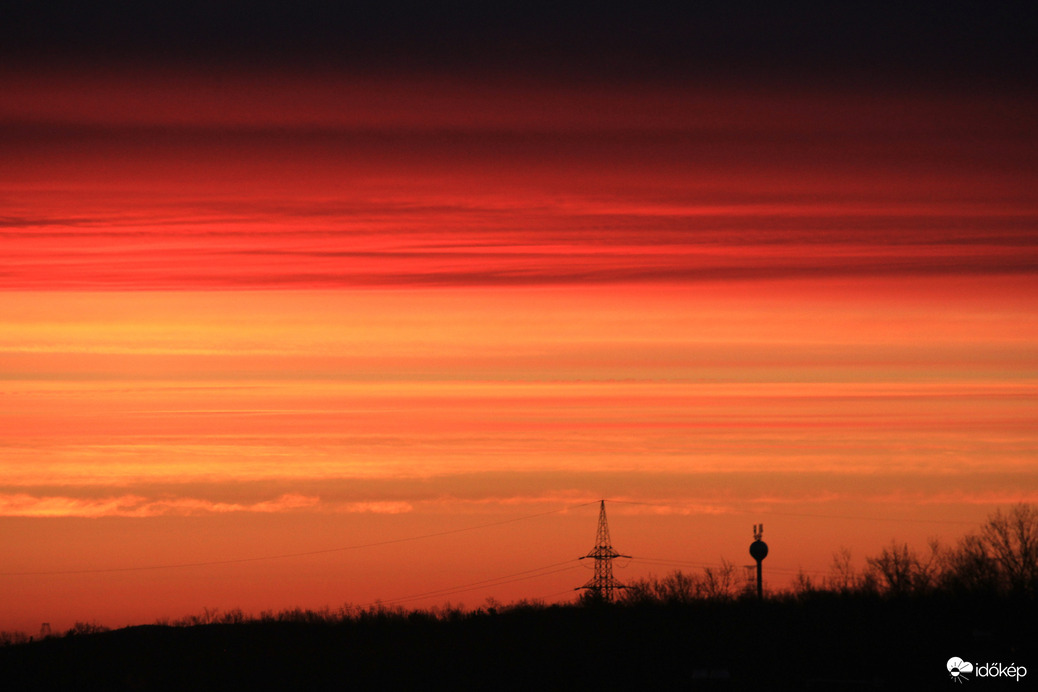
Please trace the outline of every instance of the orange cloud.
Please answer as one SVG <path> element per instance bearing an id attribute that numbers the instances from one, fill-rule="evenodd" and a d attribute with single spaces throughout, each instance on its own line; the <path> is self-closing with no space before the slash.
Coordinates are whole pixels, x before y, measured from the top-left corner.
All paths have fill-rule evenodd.
<path id="1" fill-rule="evenodd" d="M 138 517 L 176 516 L 233 513 L 238 512 L 269 513 L 287 512 L 314 507 L 320 502 L 319 498 L 290 493 L 274 499 L 248 504 L 218 502 L 197 498 L 152 499 L 134 495 L 126 495 L 103 498 L 79 498 L 63 496 L 36 496 L 19 492 L 19 494 L 0 494 L 0 516 L 11 517 Z"/>

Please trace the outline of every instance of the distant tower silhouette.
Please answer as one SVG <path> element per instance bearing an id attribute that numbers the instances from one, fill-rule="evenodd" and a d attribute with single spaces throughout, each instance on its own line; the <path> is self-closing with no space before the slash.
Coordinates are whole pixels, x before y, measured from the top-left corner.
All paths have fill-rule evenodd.
<path id="1" fill-rule="evenodd" d="M 756 560 L 756 588 L 758 599 L 763 599 L 762 563 L 763 559 L 768 555 L 768 545 L 762 541 L 763 524 L 757 525 L 755 524 L 753 528 L 754 541 L 751 545 L 749 550 L 751 555 Z"/>
<path id="2" fill-rule="evenodd" d="M 630 556 L 619 554 L 611 545 L 604 503 L 602 499 L 600 506 L 600 510 L 595 547 L 586 555 L 579 559 L 591 558 L 595 560 L 593 578 L 576 590 L 584 589 L 589 591 L 593 597 L 607 601 L 612 601 L 615 589 L 622 589 L 627 587 L 614 579 L 612 571 L 612 560 L 619 558 L 629 558 Z"/>

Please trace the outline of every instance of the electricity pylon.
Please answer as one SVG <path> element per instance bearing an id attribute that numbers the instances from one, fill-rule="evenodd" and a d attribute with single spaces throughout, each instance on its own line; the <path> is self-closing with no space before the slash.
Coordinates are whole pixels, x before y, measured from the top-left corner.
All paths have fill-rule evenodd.
<path id="1" fill-rule="evenodd" d="M 579 559 L 591 558 L 595 560 L 594 567 L 594 576 L 585 585 L 576 588 L 589 591 L 592 597 L 609 602 L 613 600 L 614 590 L 627 588 L 614 578 L 612 571 L 612 560 L 619 558 L 631 558 L 617 552 L 611 545 L 604 503 L 602 499 L 600 506 L 600 510 L 595 547 L 586 555 Z"/>

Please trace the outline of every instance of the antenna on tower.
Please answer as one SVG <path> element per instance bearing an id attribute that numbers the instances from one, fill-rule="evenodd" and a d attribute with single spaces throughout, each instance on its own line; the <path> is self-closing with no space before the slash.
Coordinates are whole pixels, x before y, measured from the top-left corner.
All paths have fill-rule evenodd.
<path id="1" fill-rule="evenodd" d="M 616 589 L 628 588 L 615 579 L 612 572 L 612 560 L 619 558 L 630 558 L 630 556 L 618 553 L 611 545 L 604 503 L 603 499 L 600 504 L 600 510 L 595 547 L 586 555 L 579 559 L 591 558 L 595 560 L 594 567 L 594 576 L 586 584 L 574 590 L 583 589 L 589 591 L 592 597 L 596 599 L 611 602 Z"/>

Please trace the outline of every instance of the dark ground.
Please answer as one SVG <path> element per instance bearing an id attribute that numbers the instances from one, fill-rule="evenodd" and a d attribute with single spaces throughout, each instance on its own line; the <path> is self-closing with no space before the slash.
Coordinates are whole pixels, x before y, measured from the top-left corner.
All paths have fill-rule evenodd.
<path id="1" fill-rule="evenodd" d="M 1034 600 L 966 600 L 944 597 L 890 599 L 823 594 L 805 600 L 712 602 L 626 606 L 510 607 L 497 612 L 431 614 L 366 613 L 342 622 L 254 622 L 176 627 L 153 625 L 85 635 L 71 635 L 0 648 L 0 683 L 7 689 L 201 690 L 502 689 L 506 690 L 591 689 L 657 690 L 662 689 L 802 690 L 885 689 L 938 690 L 953 684 L 945 666 L 949 657 L 1027 666 L 1030 682 L 1038 681 Z M 968 684 L 984 689 L 1011 684 L 1021 690 L 1032 686 L 1026 681 L 974 678 Z"/>

